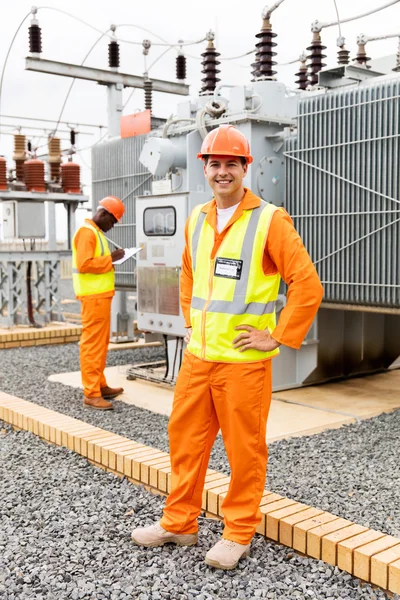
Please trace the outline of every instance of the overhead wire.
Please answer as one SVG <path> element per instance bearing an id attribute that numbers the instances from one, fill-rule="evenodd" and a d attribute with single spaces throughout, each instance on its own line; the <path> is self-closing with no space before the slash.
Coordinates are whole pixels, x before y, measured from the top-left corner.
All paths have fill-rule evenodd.
<path id="1" fill-rule="evenodd" d="M 7 52 L 5 60 L 3 65 L 1 77 L 0 82 L 0 117 L 1 115 L 1 106 L 2 94 L 3 82 L 5 71 L 9 56 L 15 40 L 22 26 L 32 13 L 30 11 L 23 19 L 17 29 L 13 37 Z M 0 119 L 0 125 L 1 123 L 1 117 Z M 0 131 L 0 135 L 1 137 L 1 133 Z"/>
<path id="2" fill-rule="evenodd" d="M 76 79 L 74 77 L 69 88 L 63 104 L 62 107 L 56 126 L 53 133 L 55 134 L 57 132 L 58 126 L 60 122 L 67 102 L 70 94 L 75 83 Z M 85 56 L 80 66 L 83 66 L 89 56 L 96 46 L 101 40 L 110 30 L 110 28 L 109 28 L 104 32 L 103 32 L 91 47 L 90 49 Z"/>
<path id="3" fill-rule="evenodd" d="M 338 8 L 337 4 L 337 0 L 333 0 L 337 16 L 337 20 L 339 36 L 340 38 L 342 37 L 341 28 L 341 23 Z"/>
<path id="4" fill-rule="evenodd" d="M 400 0 L 392 0 L 383 5 L 376 8 L 352 17 L 341 19 L 341 24 L 347 23 L 356 20 L 369 16 L 387 8 L 399 2 Z M 336 25 L 338 21 L 334 21 L 330 22 L 324 23 L 318 23 L 321 28 L 327 28 Z"/>

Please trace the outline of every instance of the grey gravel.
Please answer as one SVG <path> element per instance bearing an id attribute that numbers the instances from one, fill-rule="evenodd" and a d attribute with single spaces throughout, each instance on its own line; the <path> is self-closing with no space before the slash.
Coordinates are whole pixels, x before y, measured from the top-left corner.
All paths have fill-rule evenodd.
<path id="1" fill-rule="evenodd" d="M 85 460 L 64 449 L 50 447 L 26 432 L 15 433 L 3 425 L 6 435 L 0 435 L 0 597 L 9 600 L 30 598 L 149 599 L 269 598 L 276 600 L 319 598 L 381 599 L 386 597 L 382 592 L 363 587 L 352 577 L 315 560 L 299 557 L 290 550 L 267 542 L 258 535 L 253 543 L 252 556 L 232 573 L 213 571 L 203 563 L 204 552 L 217 540 L 221 530 L 221 524 L 202 519 L 199 548 L 171 548 L 144 550 L 134 547 L 128 538 L 132 526 L 150 524 L 161 515 L 163 500 L 108 474 L 93 469 Z M 268 477 L 269 489 L 360 523 L 400 537 L 400 411 L 313 436 L 285 440 L 271 444 Z M 1 390 L 86 421 L 140 442 L 168 451 L 167 418 L 116 400 L 114 412 L 98 413 L 83 408 L 80 390 L 49 382 L 49 374 L 79 370 L 78 345 L 12 349 L 1 352 L 0 383 Z M 110 352 L 108 366 L 156 359 L 163 354 L 159 348 Z M 222 438 L 217 438 L 209 465 L 218 471 L 230 473 Z"/>
<path id="2" fill-rule="evenodd" d="M 311 436 L 284 440 L 270 444 L 267 486 L 273 491 L 330 512 L 358 523 L 400 537 L 400 411 L 391 413 Z M 83 408 L 81 391 L 47 380 L 50 374 L 79 370 L 79 353 L 77 344 L 68 344 L 61 346 L 46 346 L 34 348 L 20 348 L 3 351 L 0 367 L 0 389 L 4 391 L 64 413 L 164 451 L 168 451 L 167 417 L 116 401 L 114 411 L 100 413 Z M 108 365 L 121 365 L 155 359 L 163 355 L 160 348 L 109 352 Z M 211 455 L 210 468 L 229 474 L 229 467 L 222 439 L 218 436 Z"/>
<path id="3" fill-rule="evenodd" d="M 221 526 L 219 522 L 201 519 L 199 546 L 182 549 L 173 545 L 154 549 L 142 549 L 132 544 L 128 536 L 134 526 L 151 523 L 161 515 L 163 500 L 124 480 L 94 468 L 83 458 L 65 449 L 46 444 L 32 434 L 14 431 L 0 421 L 0 597 L 5 600 L 50 599 L 79 599 L 199 600 L 241 598 L 266 598 L 274 600 L 309 599 L 335 599 L 380 600 L 386 598 L 383 592 L 374 590 L 368 585 L 361 587 L 359 581 L 317 561 L 299 556 L 289 549 L 266 541 L 258 535 L 253 542 L 251 557 L 241 562 L 237 570 L 230 572 L 216 571 L 206 566 L 203 560 L 205 552 L 220 536 Z"/>

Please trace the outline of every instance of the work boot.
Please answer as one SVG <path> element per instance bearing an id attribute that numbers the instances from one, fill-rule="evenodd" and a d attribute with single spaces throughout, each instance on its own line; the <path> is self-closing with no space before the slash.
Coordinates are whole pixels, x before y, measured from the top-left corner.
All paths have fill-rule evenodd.
<path id="1" fill-rule="evenodd" d="M 91 398 L 84 396 L 84 406 L 99 410 L 109 410 L 113 409 L 113 405 L 102 397 L 99 397 Z"/>
<path id="2" fill-rule="evenodd" d="M 100 390 L 103 398 L 106 399 L 112 399 L 121 394 L 124 392 L 124 389 L 120 387 L 121 388 L 113 388 L 107 386 L 107 387 L 103 388 Z"/>
<path id="3" fill-rule="evenodd" d="M 226 570 L 232 570 L 238 565 L 239 561 L 242 557 L 247 557 L 250 553 L 250 544 L 244 545 L 226 539 L 222 539 L 212 547 L 207 553 L 205 559 L 206 564 L 213 567 Z"/>
<path id="4" fill-rule="evenodd" d="M 161 527 L 160 523 L 157 523 L 151 526 L 134 529 L 131 535 L 133 542 L 138 545 L 146 547 L 155 547 L 162 546 L 167 543 L 174 543 L 180 546 L 191 546 L 196 544 L 198 540 L 198 533 L 188 534 L 176 534 L 166 530 Z"/>

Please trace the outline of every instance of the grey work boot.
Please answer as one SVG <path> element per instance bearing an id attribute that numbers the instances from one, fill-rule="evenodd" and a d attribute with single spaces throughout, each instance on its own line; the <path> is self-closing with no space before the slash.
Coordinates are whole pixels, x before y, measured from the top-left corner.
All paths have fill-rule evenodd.
<path id="1" fill-rule="evenodd" d="M 167 531 L 161 527 L 160 523 L 155 524 L 147 527 L 137 528 L 133 530 L 131 537 L 134 543 L 140 546 L 149 547 L 155 547 L 162 546 L 167 543 L 174 543 L 180 546 L 191 546 L 197 544 L 198 538 L 198 533 L 190 534 L 177 534 Z"/>

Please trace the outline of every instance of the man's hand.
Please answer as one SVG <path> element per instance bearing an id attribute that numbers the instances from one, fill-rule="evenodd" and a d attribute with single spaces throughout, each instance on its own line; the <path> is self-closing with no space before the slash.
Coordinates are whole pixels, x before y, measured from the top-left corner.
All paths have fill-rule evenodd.
<path id="1" fill-rule="evenodd" d="M 123 249 L 115 249 L 111 254 L 112 262 L 119 260 L 124 257 L 125 253 L 125 250 Z"/>
<path id="2" fill-rule="evenodd" d="M 252 349 L 258 350 L 262 352 L 270 352 L 278 348 L 281 344 L 271 337 L 268 329 L 264 330 L 260 330 L 248 325 L 242 325 L 235 327 L 235 330 L 243 330 L 246 332 L 241 334 L 233 340 L 233 346 L 241 352 Z"/>
<path id="3" fill-rule="evenodd" d="M 187 329 L 186 334 L 184 338 L 185 343 L 188 344 L 189 344 L 191 338 L 192 332 L 192 328 L 190 327 L 188 328 Z"/>

